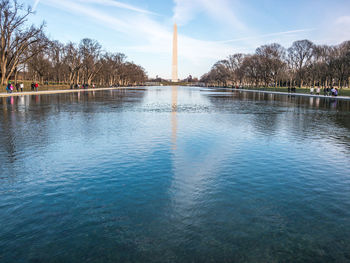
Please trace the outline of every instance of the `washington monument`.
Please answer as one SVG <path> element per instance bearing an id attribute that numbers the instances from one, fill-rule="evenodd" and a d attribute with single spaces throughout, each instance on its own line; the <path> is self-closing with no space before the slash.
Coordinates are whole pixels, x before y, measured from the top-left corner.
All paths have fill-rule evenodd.
<path id="1" fill-rule="evenodd" d="M 175 22 L 174 26 L 173 41 L 173 50 L 172 67 L 172 82 L 178 82 L 178 48 L 177 31 L 177 25 Z"/>

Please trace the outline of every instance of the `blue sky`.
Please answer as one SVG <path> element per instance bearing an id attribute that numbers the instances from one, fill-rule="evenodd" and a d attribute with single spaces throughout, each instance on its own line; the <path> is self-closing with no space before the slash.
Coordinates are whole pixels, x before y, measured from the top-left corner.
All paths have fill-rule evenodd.
<path id="1" fill-rule="evenodd" d="M 170 78 L 171 72 L 172 31 L 174 20 L 179 24 L 179 77 L 184 78 L 191 74 L 198 77 L 207 72 L 216 61 L 238 52 L 251 53 L 260 45 L 277 42 L 286 47 L 290 46 L 293 41 L 307 38 L 318 44 L 338 44 L 346 40 L 350 40 L 350 0 L 344 0 L 204 0 L 152 0 L 146 1 L 132 0 L 24 0 L 25 4 L 31 5 L 36 11 L 36 15 L 30 18 L 31 22 L 38 24 L 42 21 L 46 21 L 46 31 L 50 38 L 66 43 L 70 41 L 77 42 L 86 37 L 98 40 L 107 51 L 125 53 L 129 60 L 143 66 L 151 77 L 158 75 L 164 78 Z"/>

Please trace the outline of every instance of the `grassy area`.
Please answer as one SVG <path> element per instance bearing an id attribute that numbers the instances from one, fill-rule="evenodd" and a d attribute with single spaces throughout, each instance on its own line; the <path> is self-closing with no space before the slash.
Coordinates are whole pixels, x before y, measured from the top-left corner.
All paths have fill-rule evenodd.
<path id="1" fill-rule="evenodd" d="M 163 81 L 162 80 L 161 85 L 166 86 L 185 86 L 189 84 L 188 82 L 173 82 Z"/>
<path id="2" fill-rule="evenodd" d="M 39 83 L 39 86 L 38 91 L 56 90 L 62 90 L 69 89 L 70 87 L 69 85 L 63 84 L 56 84 L 50 83 L 47 85 L 45 85 L 41 83 Z M 31 91 L 31 81 L 23 81 L 24 84 L 24 91 Z M 1 87 L 0 92 L 6 92 L 6 85 L 5 85 Z M 14 81 L 12 81 L 12 85 L 14 86 Z M 19 81 L 20 84 L 22 81 Z"/>
<path id="3" fill-rule="evenodd" d="M 288 92 L 288 88 L 287 87 L 283 87 L 273 88 L 274 87 L 265 88 L 261 87 L 261 88 L 252 87 L 248 87 L 245 89 L 254 90 L 268 91 L 283 92 Z M 338 96 L 350 96 L 350 89 L 348 88 L 338 89 Z M 304 88 L 296 88 L 296 93 L 305 94 L 310 94 L 310 88 L 302 87 Z M 321 92 L 320 95 L 323 95 L 323 91 L 321 88 Z"/>

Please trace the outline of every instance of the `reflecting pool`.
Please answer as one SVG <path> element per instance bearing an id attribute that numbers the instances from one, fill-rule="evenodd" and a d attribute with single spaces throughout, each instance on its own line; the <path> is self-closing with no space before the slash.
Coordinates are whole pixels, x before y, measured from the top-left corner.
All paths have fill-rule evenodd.
<path id="1" fill-rule="evenodd" d="M 152 87 L 65 94 L 0 98 L 0 262 L 226 262 L 350 262 L 350 102 L 330 99 L 287 96 L 214 89 L 179 87 Z"/>

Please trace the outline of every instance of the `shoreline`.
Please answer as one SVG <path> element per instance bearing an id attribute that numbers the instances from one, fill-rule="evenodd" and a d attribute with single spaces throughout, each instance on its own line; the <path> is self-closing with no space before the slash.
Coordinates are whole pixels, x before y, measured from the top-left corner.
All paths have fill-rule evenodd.
<path id="1" fill-rule="evenodd" d="M 75 89 L 59 90 L 55 90 L 35 91 L 28 91 L 22 92 L 4 93 L 0 93 L 0 98 L 3 97 L 23 96 L 34 95 L 47 95 L 54 94 L 71 93 L 75 93 L 87 91 L 97 91 L 112 90 L 123 89 L 126 87 L 112 87 L 108 88 L 99 88 L 79 89 Z"/>
<path id="2" fill-rule="evenodd" d="M 316 95 L 301 93 L 290 93 L 286 92 L 270 91 L 255 90 L 245 89 L 231 89 L 232 91 L 247 92 L 254 92 L 259 93 L 272 94 L 290 96 L 294 96 L 318 98 L 336 99 L 339 100 L 349 100 L 350 102 L 350 97 L 348 96 L 332 96 Z"/>
<path id="3" fill-rule="evenodd" d="M 0 97 L 7 97 L 35 95 L 45 95 L 69 93 L 75 93 L 89 91 L 87 92 L 94 91 L 99 91 L 112 90 L 125 89 L 129 87 L 110 87 L 108 88 L 100 88 L 78 89 L 55 90 L 35 91 L 16 92 L 10 93 L 0 93 Z M 343 100 L 350 101 L 350 96 L 341 96 L 333 97 L 335 96 L 314 95 L 302 93 L 293 93 L 274 91 L 253 90 L 249 89 L 242 89 L 228 88 L 224 89 L 233 92 L 245 92 L 270 94 L 290 96 L 308 97 L 313 98 L 321 98 L 330 99 Z M 204 88 L 199 86 L 198 86 L 198 88 Z"/>

